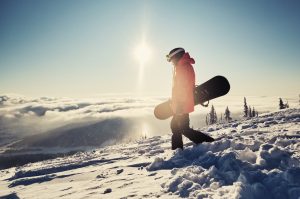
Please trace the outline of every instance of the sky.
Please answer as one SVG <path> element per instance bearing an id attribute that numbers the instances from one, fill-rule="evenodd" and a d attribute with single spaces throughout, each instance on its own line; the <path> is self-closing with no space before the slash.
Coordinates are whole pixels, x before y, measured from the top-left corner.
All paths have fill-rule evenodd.
<path id="1" fill-rule="evenodd" d="M 194 66 L 196 74 L 196 81 L 198 85 L 216 75 L 222 75 L 227 77 L 231 84 L 230 95 L 273 96 L 298 95 L 300 83 L 300 2 L 295 0 L 283 1 L 279 0 L 247 1 L 230 0 L 226 1 L 204 1 L 154 0 L 150 1 L 128 0 L 121 1 L 115 0 L 108 1 L 94 0 L 87 1 L 79 0 L 68 1 L 50 0 L 1 0 L 0 5 L 0 93 L 16 93 L 31 96 L 54 96 L 83 97 L 101 94 L 124 94 L 169 96 L 171 92 L 172 76 L 172 65 L 166 61 L 165 56 L 172 49 L 176 47 L 184 47 L 197 62 Z M 141 43 L 145 44 L 150 52 L 149 58 L 142 65 L 137 59 L 134 52 Z"/>

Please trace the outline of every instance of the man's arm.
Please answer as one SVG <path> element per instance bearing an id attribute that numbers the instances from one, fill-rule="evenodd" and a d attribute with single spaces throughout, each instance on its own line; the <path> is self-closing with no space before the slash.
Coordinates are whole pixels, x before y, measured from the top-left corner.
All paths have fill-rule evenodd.
<path id="1" fill-rule="evenodd" d="M 174 95 L 172 100 L 174 104 L 173 109 L 174 107 L 176 109 L 172 111 L 176 114 L 183 114 L 184 110 L 184 106 L 186 105 L 187 99 L 189 97 L 187 93 L 189 84 L 189 80 L 188 71 L 182 67 L 177 72 L 176 80 L 175 85 L 173 89 L 176 89 L 172 92 L 174 92 Z"/>

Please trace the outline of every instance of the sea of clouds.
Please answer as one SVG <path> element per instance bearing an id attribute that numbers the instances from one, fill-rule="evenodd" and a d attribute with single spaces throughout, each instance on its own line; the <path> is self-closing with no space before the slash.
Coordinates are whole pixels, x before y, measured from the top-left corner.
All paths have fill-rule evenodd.
<path id="1" fill-rule="evenodd" d="M 99 145 L 114 143 L 121 141 L 136 139 L 145 136 L 161 135 L 170 133 L 169 124 L 169 120 L 162 121 L 155 118 L 153 114 L 154 106 L 168 99 L 167 97 L 133 97 L 129 95 L 124 96 L 116 95 L 106 95 L 88 98 L 75 99 L 69 98 L 63 98 L 45 97 L 33 98 L 12 94 L 0 95 L 0 139 L 5 143 L 15 140 L 14 138 L 21 139 L 25 137 L 35 135 L 57 133 L 63 131 L 68 134 L 73 133 L 76 128 L 76 136 L 81 135 L 86 135 L 93 136 L 97 133 L 103 135 L 106 139 Z M 224 113 L 226 107 L 228 106 L 234 119 L 238 119 L 242 116 L 244 96 L 229 96 L 231 95 L 210 101 L 210 105 L 213 104 L 219 117 Z M 246 98 L 249 105 L 254 108 L 260 113 L 277 110 L 279 101 L 277 96 L 250 96 Z M 195 112 L 191 114 L 191 126 L 198 128 L 205 125 L 205 116 L 210 110 L 210 106 L 207 108 L 200 106 L 195 106 Z M 299 103 L 297 95 L 289 97 L 283 97 L 284 102 L 288 101 L 291 108 Z"/>

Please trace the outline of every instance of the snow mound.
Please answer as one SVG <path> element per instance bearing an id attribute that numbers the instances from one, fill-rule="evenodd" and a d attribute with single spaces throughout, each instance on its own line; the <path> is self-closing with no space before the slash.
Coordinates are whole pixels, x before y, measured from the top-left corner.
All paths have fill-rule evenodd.
<path id="1" fill-rule="evenodd" d="M 170 192 L 181 197 L 200 198 L 278 198 L 296 198 L 300 197 L 300 166 L 299 151 L 300 147 L 299 143 L 300 137 L 299 131 L 287 131 L 284 135 L 281 131 L 277 131 L 279 122 L 275 119 L 282 120 L 284 117 L 286 124 L 293 122 L 300 117 L 294 110 L 290 116 L 290 111 L 274 113 L 255 120 L 246 121 L 238 125 L 236 123 L 230 126 L 238 127 L 239 131 L 234 134 L 233 138 L 228 136 L 212 143 L 204 143 L 200 145 L 180 150 L 175 151 L 174 155 L 168 159 L 157 158 L 146 168 L 150 171 L 156 171 L 164 169 L 171 169 L 171 177 L 161 185 L 165 192 Z M 265 129 L 242 131 L 252 127 L 257 124 L 263 124 L 264 127 L 273 127 L 266 132 Z"/>

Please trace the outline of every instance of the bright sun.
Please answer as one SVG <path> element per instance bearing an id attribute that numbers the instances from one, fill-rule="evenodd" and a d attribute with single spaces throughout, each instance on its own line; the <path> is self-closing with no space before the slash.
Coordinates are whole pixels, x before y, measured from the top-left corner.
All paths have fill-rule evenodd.
<path id="1" fill-rule="evenodd" d="M 142 42 L 141 44 L 137 46 L 134 53 L 136 58 L 140 64 L 141 66 L 145 64 L 149 59 L 151 54 L 151 50 L 150 49 L 146 43 L 147 42 Z"/>

